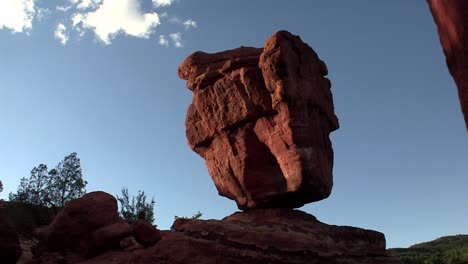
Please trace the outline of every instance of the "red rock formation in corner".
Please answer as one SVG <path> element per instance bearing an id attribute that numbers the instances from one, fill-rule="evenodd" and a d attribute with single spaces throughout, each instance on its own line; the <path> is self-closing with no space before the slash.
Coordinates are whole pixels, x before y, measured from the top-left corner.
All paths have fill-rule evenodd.
<path id="1" fill-rule="evenodd" d="M 464 0 L 427 0 L 436 24 L 448 67 L 450 73 L 454 79 L 457 86 L 462 110 L 464 114 L 465 123 L 468 130 L 468 3 Z"/>
<path id="2" fill-rule="evenodd" d="M 327 70 L 325 63 L 319 59 L 316 53 L 298 37 L 284 31 L 276 33 L 267 40 L 263 49 L 245 47 L 213 54 L 196 52 L 189 56 L 179 67 L 179 76 L 187 81 L 187 86 L 194 94 L 192 103 L 188 108 L 186 122 L 186 133 L 190 147 L 205 159 L 208 170 L 220 194 L 236 201 L 238 208 L 299 207 L 307 203 L 327 198 L 332 188 L 333 151 L 329 137 L 330 132 L 338 129 L 338 120 L 334 113 L 330 81 L 325 77 Z"/>
<path id="3" fill-rule="evenodd" d="M 20 246 L 19 237 L 16 231 L 14 224 L 11 220 L 3 203 L 4 202 L 0 202 L 0 263 L 9 264 L 13 264 L 17 262 L 21 255 L 22 251 Z"/>

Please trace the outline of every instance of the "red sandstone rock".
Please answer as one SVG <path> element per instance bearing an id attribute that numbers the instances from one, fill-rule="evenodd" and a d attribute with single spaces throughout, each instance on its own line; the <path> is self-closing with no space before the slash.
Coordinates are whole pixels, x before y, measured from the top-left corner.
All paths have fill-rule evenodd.
<path id="1" fill-rule="evenodd" d="M 184 248 L 172 257 L 173 263 L 190 263 L 189 259 L 194 255 L 203 261 L 196 263 L 319 263 L 323 264 L 332 263 L 370 263 L 375 264 L 382 263 L 402 263 L 396 258 L 390 257 L 386 252 L 384 235 L 378 232 L 353 227 L 328 225 L 320 222 L 313 216 L 300 211 L 289 209 L 255 209 L 244 212 L 239 212 L 220 220 L 203 220 L 181 219 L 176 220 L 172 228 L 176 231 L 184 234 L 184 238 L 174 236 L 170 239 L 164 238 L 155 248 L 161 247 L 159 253 L 171 254 L 170 245 L 177 241 L 178 248 Z"/>
<path id="2" fill-rule="evenodd" d="M 438 32 L 450 73 L 454 79 L 457 86 L 462 110 L 464 114 L 465 123 L 468 130 L 468 8 L 465 0 L 428 0 L 429 6 L 437 26 Z"/>
<path id="3" fill-rule="evenodd" d="M 104 192 L 93 192 L 87 194 L 81 198 L 70 201 L 64 208 L 55 218 L 49 227 L 48 248 L 54 251 L 69 251 L 82 252 L 87 250 L 94 232 L 102 228 L 113 224 L 119 221 L 117 202 L 113 196 Z"/>
<path id="4" fill-rule="evenodd" d="M 7 264 L 16 264 L 22 253 L 20 245 L 19 238 L 14 225 L 7 213 L 3 203 L 0 202 L 0 262 Z"/>
<path id="5" fill-rule="evenodd" d="M 120 248 L 120 241 L 125 238 L 132 234 L 132 227 L 128 223 L 123 221 L 120 221 L 115 223 L 101 228 L 92 233 L 92 237 L 87 246 L 89 249 L 88 256 L 92 255 L 96 255 L 105 251 L 113 248 L 115 249 Z"/>
<path id="6" fill-rule="evenodd" d="M 160 239 L 161 241 L 161 236 L 160 231 L 150 224 L 143 220 L 139 219 L 132 223 L 133 233 L 134 236 L 137 242 L 146 247 L 155 245 Z"/>
<path id="7" fill-rule="evenodd" d="M 133 251 L 137 249 L 141 249 L 142 247 L 142 245 L 138 243 L 134 237 L 132 236 L 124 238 L 120 242 L 120 246 L 121 250 L 126 251 Z"/>
<path id="8" fill-rule="evenodd" d="M 328 197 L 332 188 L 333 153 L 329 133 L 338 128 L 338 121 L 334 113 L 330 81 L 324 77 L 327 73 L 327 68 L 314 51 L 298 37 L 281 30 L 267 40 L 263 49 L 251 48 L 243 48 L 212 54 L 197 52 L 189 56 L 179 67 L 179 76 L 187 81 L 187 87 L 194 92 L 193 103 L 188 107 L 186 122 L 186 133 L 190 147 L 204 158 L 210 174 L 220 194 L 236 201 L 239 208 L 276 207 L 299 207 L 307 203 Z"/>
<path id="9" fill-rule="evenodd" d="M 184 264 L 188 263 L 221 264 L 255 264 L 259 263 L 290 264 L 403 264 L 399 259 L 389 256 L 385 248 L 385 240 L 384 235 L 378 232 L 353 227 L 328 225 L 318 221 L 314 216 L 292 209 L 251 209 L 244 212 L 239 212 L 220 220 L 177 219 L 174 223 L 171 231 L 160 231 L 143 221 L 138 221 L 133 224 L 134 236 L 147 247 L 143 248 L 130 236 L 120 240 L 119 245 L 106 251 L 86 258 L 69 250 L 61 253 L 44 252 L 32 262 L 38 264 L 61 263 L 101 264 L 107 263 L 118 264 L 130 263 L 149 264 L 153 263 L 164 264 Z M 115 242 L 120 235 L 126 233 L 117 230 L 129 228 L 120 221 L 101 228 L 93 232 L 94 240 L 80 240 L 83 242 L 96 241 L 96 237 L 112 238 L 103 240 Z M 141 238 L 148 239 L 155 230 L 158 238 L 146 243 Z"/>

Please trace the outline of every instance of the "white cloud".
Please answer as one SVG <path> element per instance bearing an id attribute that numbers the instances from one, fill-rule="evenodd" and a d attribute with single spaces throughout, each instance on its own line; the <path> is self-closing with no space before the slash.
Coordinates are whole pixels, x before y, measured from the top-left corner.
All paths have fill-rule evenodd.
<path id="1" fill-rule="evenodd" d="M 67 11 L 74 6 L 71 5 L 69 6 L 56 6 L 56 10 L 64 12 L 68 12 Z"/>
<path id="2" fill-rule="evenodd" d="M 169 34 L 169 37 L 172 41 L 174 46 L 179 48 L 183 47 L 182 40 L 182 36 L 180 32 L 176 32 L 178 33 L 173 33 Z"/>
<path id="3" fill-rule="evenodd" d="M 169 42 L 165 36 L 164 35 L 160 35 L 159 38 L 159 39 L 158 43 L 163 46 L 167 46 L 165 47 L 169 46 Z"/>
<path id="4" fill-rule="evenodd" d="M 35 14 L 34 3 L 35 0 L 0 0 L 0 30 L 4 27 L 10 29 L 15 32 L 22 32 L 32 28 L 32 21 Z"/>
<path id="5" fill-rule="evenodd" d="M 189 19 L 170 18 L 167 12 L 158 13 L 156 8 L 170 6 L 178 0 L 73 0 L 52 1 L 57 3 L 45 7 L 46 0 L 0 0 L 0 30 L 4 28 L 16 32 L 24 32 L 28 34 L 35 24 L 56 15 L 68 18 L 60 23 L 55 25 L 54 36 L 62 45 L 66 45 L 72 39 L 81 39 L 87 31 L 94 33 L 97 39 L 107 45 L 119 35 L 124 35 L 142 38 L 149 38 L 161 24 L 176 24 L 180 29 L 172 29 L 172 32 L 179 31 L 182 26 L 187 30 L 198 26 L 195 20 Z M 156 37 L 158 45 L 165 46 L 183 47 L 182 34 L 177 32 Z M 145 5 L 143 10 L 141 5 L 144 1 L 152 3 L 152 7 Z"/>
<path id="6" fill-rule="evenodd" d="M 192 28 L 190 27 L 197 28 L 197 23 L 194 21 L 190 19 L 189 19 L 185 21 L 184 20 L 183 24 L 185 27 L 185 29 L 189 29 Z"/>
<path id="7" fill-rule="evenodd" d="M 106 44 L 110 44 L 112 39 L 120 32 L 136 37 L 147 38 L 160 23 L 158 14 L 154 12 L 150 13 L 142 13 L 140 9 L 139 0 L 103 0 L 99 7 L 95 11 L 84 13 L 75 14 L 72 18 L 74 27 L 77 27 L 80 22 L 83 28 L 91 28 L 99 39 Z M 81 0 L 80 4 L 81 4 L 86 0 Z M 92 2 L 96 2 L 100 0 L 92 0 Z"/>
<path id="8" fill-rule="evenodd" d="M 67 44 L 69 38 L 67 32 L 65 24 L 59 23 L 56 28 L 55 32 L 54 33 L 54 37 L 59 40 L 59 41 L 62 45 L 66 45 L 66 42 Z"/>
<path id="9" fill-rule="evenodd" d="M 171 5 L 174 1 L 175 0 L 152 0 L 154 5 L 154 6 L 158 7 L 163 6 L 167 6 Z"/>
<path id="10" fill-rule="evenodd" d="M 79 2 L 79 4 L 77 6 L 78 9 L 83 10 L 91 8 L 96 8 L 100 3 L 101 5 L 102 0 L 80 0 L 82 1 L 76 0 L 72 0 L 72 3 L 76 3 Z"/>

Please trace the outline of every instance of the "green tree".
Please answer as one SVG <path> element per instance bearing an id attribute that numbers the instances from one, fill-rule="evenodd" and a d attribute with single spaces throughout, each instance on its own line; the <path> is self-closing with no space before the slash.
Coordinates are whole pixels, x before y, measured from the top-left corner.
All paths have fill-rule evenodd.
<path id="1" fill-rule="evenodd" d="M 73 199 L 83 196 L 86 192 L 85 188 L 88 183 L 82 177 L 80 161 L 75 152 L 67 156 L 53 169 L 49 171 L 48 170 L 46 165 L 42 164 L 32 169 L 29 178 L 24 177 L 22 178 L 16 194 L 12 193 L 9 194 L 9 200 L 14 201 L 56 208 L 64 207 L 66 203 Z"/>
<path id="2" fill-rule="evenodd" d="M 3 190 L 3 185 L 1 179 L 0 182 L 0 194 Z"/>
<path id="3" fill-rule="evenodd" d="M 122 198 L 117 195 L 117 199 L 120 204 L 120 209 L 119 214 L 126 222 L 131 223 L 138 219 L 142 219 L 149 223 L 154 225 L 154 207 L 155 201 L 153 196 L 150 202 L 147 202 L 147 196 L 144 191 L 139 190 L 137 196 L 130 197 L 128 192 L 128 188 L 124 187 L 122 190 Z"/>
<path id="4" fill-rule="evenodd" d="M 48 184 L 49 180 L 47 166 L 41 163 L 38 167 L 35 167 L 31 170 L 29 178 L 24 177 L 22 178 L 16 194 L 10 193 L 10 199 L 18 202 L 27 203 L 37 205 L 45 205 L 46 201 L 46 191 L 45 189 Z"/>
<path id="5" fill-rule="evenodd" d="M 87 181 L 83 180 L 82 173 L 81 164 L 76 152 L 73 152 L 57 165 L 55 169 L 50 170 L 48 174 L 49 178 L 49 183 L 45 189 L 45 198 L 48 206 L 59 208 L 64 207 L 66 203 L 73 199 L 83 196 L 86 192 Z"/>

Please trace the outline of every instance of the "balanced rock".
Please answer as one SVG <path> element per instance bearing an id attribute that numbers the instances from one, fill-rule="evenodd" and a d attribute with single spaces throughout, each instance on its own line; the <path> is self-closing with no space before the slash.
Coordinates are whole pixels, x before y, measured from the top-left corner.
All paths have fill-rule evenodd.
<path id="1" fill-rule="evenodd" d="M 329 134 L 340 126 L 334 112 L 330 81 L 326 78 L 327 70 L 325 63 L 319 59 L 316 53 L 298 37 L 286 31 L 279 31 L 266 41 L 264 48 L 241 48 L 213 54 L 196 52 L 189 56 L 179 67 L 179 76 L 187 81 L 187 86 L 193 93 L 193 100 L 188 109 L 185 126 L 188 142 L 191 148 L 205 159 L 208 170 L 220 194 L 236 201 L 239 208 L 299 207 L 307 203 L 327 198 L 331 194 L 332 184 L 333 152 Z"/>
<path id="2" fill-rule="evenodd" d="M 429 5 L 436 24 L 448 67 L 450 73 L 454 79 L 457 86 L 462 110 L 464 114 L 465 123 L 468 130 L 468 10 L 466 0 L 428 0 Z"/>

